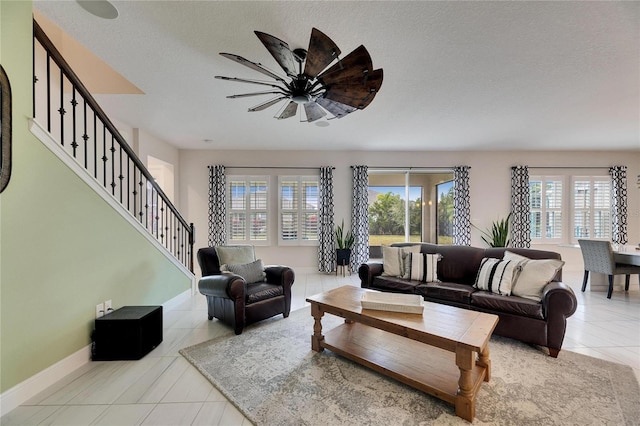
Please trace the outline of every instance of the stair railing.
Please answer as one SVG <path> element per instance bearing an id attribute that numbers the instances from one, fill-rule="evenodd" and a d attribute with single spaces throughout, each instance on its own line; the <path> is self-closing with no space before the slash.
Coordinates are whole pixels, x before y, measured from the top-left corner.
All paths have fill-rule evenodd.
<path id="1" fill-rule="evenodd" d="M 153 177 L 80 80 L 38 24 L 34 19 L 33 70 L 33 115 L 71 156 L 82 166 L 151 234 L 179 261 L 193 272 L 194 226 L 185 220 L 156 182 Z"/>

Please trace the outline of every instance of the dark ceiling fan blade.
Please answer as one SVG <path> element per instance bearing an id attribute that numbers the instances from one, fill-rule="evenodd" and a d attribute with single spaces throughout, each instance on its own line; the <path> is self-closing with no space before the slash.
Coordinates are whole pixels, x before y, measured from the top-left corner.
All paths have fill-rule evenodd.
<path id="1" fill-rule="evenodd" d="M 341 118 L 358 109 L 326 98 L 321 97 L 316 100 L 316 102 L 328 111 L 337 118 Z"/>
<path id="2" fill-rule="evenodd" d="M 279 116 L 276 117 L 279 119 L 284 119 L 292 117 L 296 115 L 298 106 L 297 102 L 291 101 L 285 108 Z"/>
<path id="3" fill-rule="evenodd" d="M 304 104 L 304 107 L 308 122 L 313 122 L 327 115 L 326 113 L 317 103 L 312 101 L 313 102 L 308 102 Z"/>
<path id="4" fill-rule="evenodd" d="M 240 82 L 254 84 L 262 85 L 276 88 L 284 90 L 284 88 L 275 84 L 257 80 L 246 79 L 230 77 L 220 76 L 215 76 L 216 79 L 219 79 L 227 81 Z"/>
<path id="5" fill-rule="evenodd" d="M 290 49 L 287 43 L 271 35 L 258 31 L 253 31 L 278 63 L 289 76 L 293 76 L 297 75 L 297 70 L 296 63 L 293 52 Z"/>
<path id="6" fill-rule="evenodd" d="M 233 95 L 227 96 L 227 98 L 231 99 L 248 97 L 264 95 L 271 94 L 278 94 L 285 95 L 285 93 L 278 91 L 266 91 L 262 92 L 256 92 L 243 94 Z"/>
<path id="7" fill-rule="evenodd" d="M 285 82 L 283 78 L 265 68 L 262 64 L 256 63 L 248 60 L 238 55 L 227 53 L 220 53 L 221 56 L 225 57 L 248 67 L 266 75 L 278 81 Z"/>
<path id="8" fill-rule="evenodd" d="M 325 98 L 360 109 L 366 108 L 371 102 L 380 89 L 383 79 L 383 70 L 379 69 L 371 72 L 367 72 L 364 77 L 352 77 L 340 80 L 335 83 L 328 86 L 325 94 Z"/>
<path id="9" fill-rule="evenodd" d="M 284 99 L 288 99 L 287 98 L 286 96 L 280 96 L 282 97 L 277 97 L 248 109 L 249 112 L 261 111 L 279 102 Z"/>
<path id="10" fill-rule="evenodd" d="M 355 77 L 362 76 L 365 70 L 369 72 L 373 70 L 371 58 L 365 47 L 361 45 L 324 72 L 317 78 L 327 85 L 336 81 L 351 77 Z"/>
<path id="11" fill-rule="evenodd" d="M 310 40 L 305 65 L 304 74 L 312 78 L 316 76 L 322 71 L 339 56 L 341 52 L 337 45 L 327 36 L 323 33 L 315 28 L 312 28 Z"/>

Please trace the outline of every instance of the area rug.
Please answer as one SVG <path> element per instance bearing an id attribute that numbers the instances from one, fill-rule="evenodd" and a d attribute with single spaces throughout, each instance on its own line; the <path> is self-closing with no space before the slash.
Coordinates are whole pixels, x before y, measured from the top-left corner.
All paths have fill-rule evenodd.
<path id="1" fill-rule="evenodd" d="M 294 312 L 285 320 L 281 316 L 250 326 L 239 337 L 231 334 L 180 350 L 181 354 L 190 362 L 251 421 L 258 425 L 386 425 L 456 425 L 469 423 L 455 416 L 453 406 L 358 365 L 327 350 L 319 354 L 310 349 L 313 321 L 308 307 Z M 490 382 L 483 383 L 477 398 L 475 425 L 631 425 L 640 422 L 640 386 L 630 367 L 562 350 L 556 360 L 537 348 L 509 339 L 494 336 L 491 340 L 492 377 Z M 327 330 L 344 322 L 341 318 L 326 314 L 323 319 L 323 329 Z"/>

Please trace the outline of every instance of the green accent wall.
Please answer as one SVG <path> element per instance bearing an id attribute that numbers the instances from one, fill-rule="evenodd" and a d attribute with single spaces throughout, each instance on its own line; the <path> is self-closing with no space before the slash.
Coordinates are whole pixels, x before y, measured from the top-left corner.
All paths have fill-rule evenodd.
<path id="1" fill-rule="evenodd" d="M 56 157 L 28 129 L 28 120 L 32 112 L 32 58 L 32 16 L 31 1 L 0 1 L 0 60 L 10 79 L 13 95 L 13 170 L 9 185 L 0 197 L 0 393 L 7 390 L 88 345 L 95 315 L 95 305 L 109 299 L 113 301 L 114 309 L 126 305 L 150 305 L 161 304 L 190 288 L 192 278 L 171 262 Z"/>

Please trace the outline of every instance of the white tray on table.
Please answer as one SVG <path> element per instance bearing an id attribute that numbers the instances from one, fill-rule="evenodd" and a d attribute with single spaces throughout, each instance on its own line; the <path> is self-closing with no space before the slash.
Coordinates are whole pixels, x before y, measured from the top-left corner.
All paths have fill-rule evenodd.
<path id="1" fill-rule="evenodd" d="M 424 305 L 422 296 L 413 294 L 386 293 L 380 292 L 365 292 L 362 297 L 361 303 L 363 309 L 367 309 L 387 311 L 418 314 L 422 314 L 424 309 Z"/>

